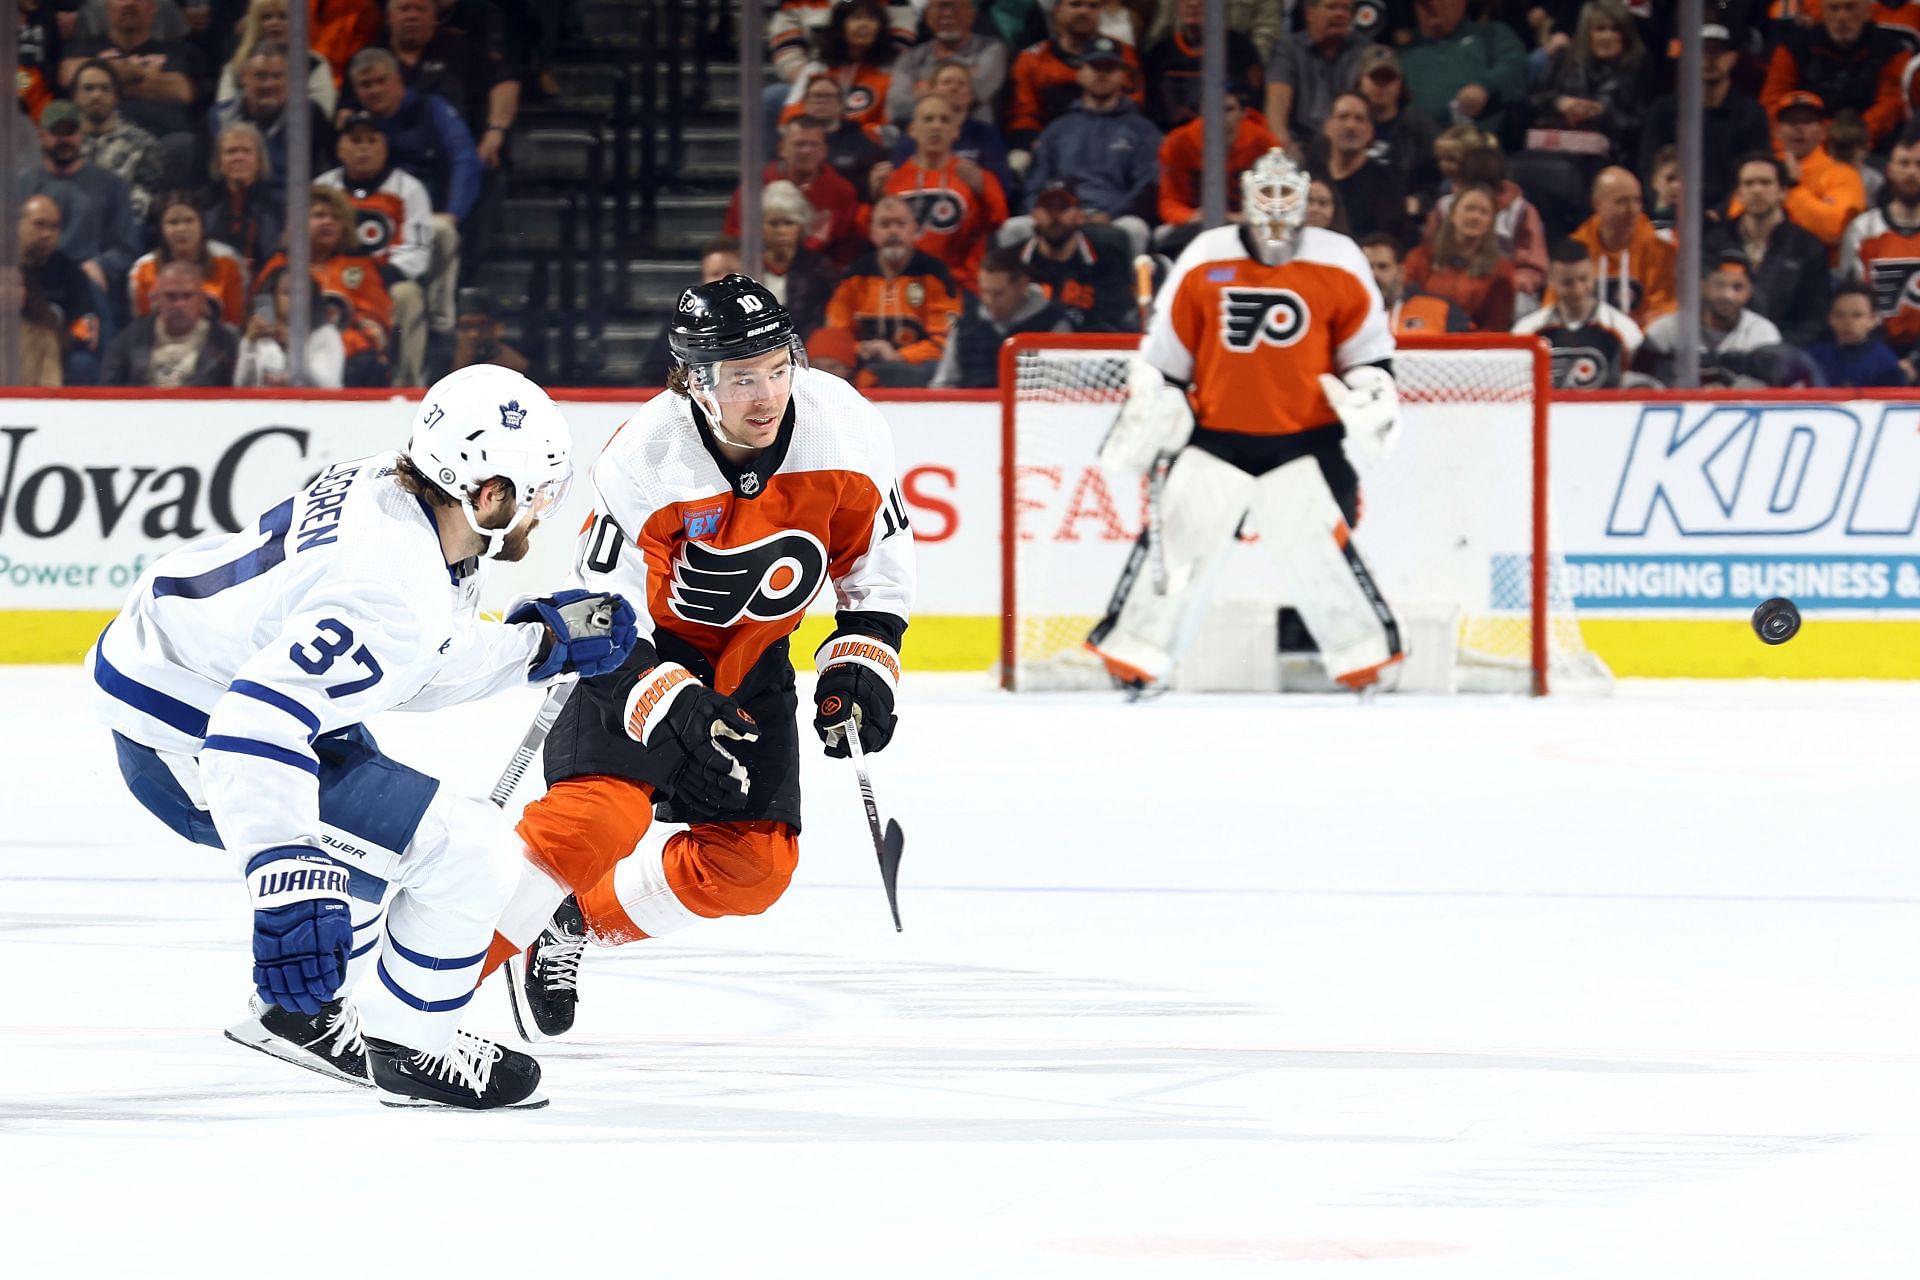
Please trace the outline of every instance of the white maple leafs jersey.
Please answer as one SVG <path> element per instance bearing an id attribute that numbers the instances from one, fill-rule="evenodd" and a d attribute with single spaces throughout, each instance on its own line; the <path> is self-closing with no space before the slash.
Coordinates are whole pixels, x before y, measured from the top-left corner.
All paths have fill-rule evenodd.
<path id="1" fill-rule="evenodd" d="M 126 737 L 166 755 L 198 757 L 198 782 L 225 845 L 244 859 L 264 847 L 316 843 L 320 832 L 315 740 L 389 709 L 428 710 L 491 695 L 524 682 L 544 628 L 478 621 L 479 571 L 461 576 L 448 567 L 428 504 L 401 488 L 393 472 L 397 454 L 388 453 L 336 464 L 236 534 L 214 534 L 164 555 L 144 573 L 90 655 L 97 717 Z"/>
<path id="2" fill-rule="evenodd" d="M 643 648 L 669 632 L 709 660 L 719 692 L 732 693 L 764 653 L 798 626 L 809 604 L 830 580 L 841 615 L 854 611 L 896 647 L 911 611 L 915 573 L 912 537 L 896 481 L 890 429 L 878 411 L 847 382 L 817 369 L 797 375 L 789 411 L 776 441 L 743 467 L 725 462 L 692 401 L 671 391 L 656 396 L 624 423 L 591 469 L 595 509 L 582 534 L 576 561 L 577 576 L 588 589 L 618 592 L 636 605 Z"/>

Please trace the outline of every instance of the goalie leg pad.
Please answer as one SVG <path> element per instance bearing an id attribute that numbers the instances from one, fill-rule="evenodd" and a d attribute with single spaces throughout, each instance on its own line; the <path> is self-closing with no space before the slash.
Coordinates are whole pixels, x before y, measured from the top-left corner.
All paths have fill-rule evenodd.
<path id="1" fill-rule="evenodd" d="M 1254 523 L 1264 544 L 1279 560 L 1288 600 L 1299 611 L 1318 643 L 1329 676 L 1358 689 L 1374 682 L 1381 669 L 1403 658 L 1397 622 L 1350 539 L 1350 531 L 1316 461 L 1309 456 L 1287 464 L 1259 478 L 1253 502 Z"/>
<path id="2" fill-rule="evenodd" d="M 1132 560 L 1112 612 L 1096 631 L 1089 645 L 1118 672 L 1161 682 L 1170 674 L 1183 618 L 1216 559 L 1231 545 L 1233 534 L 1249 506 L 1257 483 L 1251 474 L 1200 449 L 1187 448 L 1172 462 L 1160 499 L 1161 549 Z M 1154 573 L 1140 561 L 1159 554 L 1167 576 L 1165 593 L 1156 590 Z"/>

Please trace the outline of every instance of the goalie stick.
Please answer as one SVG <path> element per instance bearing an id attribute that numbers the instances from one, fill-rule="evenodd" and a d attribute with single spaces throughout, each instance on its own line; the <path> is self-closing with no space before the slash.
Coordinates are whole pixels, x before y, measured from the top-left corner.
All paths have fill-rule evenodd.
<path id="1" fill-rule="evenodd" d="M 879 865 L 891 915 L 897 932 L 902 931 L 897 899 L 897 877 L 904 844 L 903 834 L 897 821 L 888 819 L 883 830 L 871 782 L 864 761 L 864 753 L 860 743 L 857 722 L 850 717 L 839 726 L 849 746 L 849 757 L 854 767 Z"/>

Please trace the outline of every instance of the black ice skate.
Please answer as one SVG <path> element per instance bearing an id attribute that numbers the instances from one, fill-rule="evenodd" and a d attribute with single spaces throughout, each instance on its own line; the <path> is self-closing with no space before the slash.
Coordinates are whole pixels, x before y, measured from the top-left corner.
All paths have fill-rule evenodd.
<path id="1" fill-rule="evenodd" d="M 460 1030 L 444 1054 L 430 1054 L 372 1037 L 366 1038 L 367 1060 L 372 1083 L 384 1105 L 395 1107 L 438 1107 L 476 1110 L 544 1107 L 548 1100 L 539 1090 L 540 1064 L 530 1056 Z"/>
<path id="2" fill-rule="evenodd" d="M 311 1016 L 265 1003 L 256 996 L 250 999 L 250 1016 L 225 1031 L 227 1039 L 344 1083 L 369 1088 L 365 1045 L 361 1036 L 357 1011 L 343 998 L 325 1004 L 320 1014 Z"/>
<path id="3" fill-rule="evenodd" d="M 515 1023 L 525 1042 L 534 1043 L 566 1034 L 574 1024 L 577 1010 L 579 968 L 586 943 L 582 917 L 576 900 L 571 895 L 564 900 L 539 938 L 523 953 L 516 954 L 507 961 L 508 993 Z"/>

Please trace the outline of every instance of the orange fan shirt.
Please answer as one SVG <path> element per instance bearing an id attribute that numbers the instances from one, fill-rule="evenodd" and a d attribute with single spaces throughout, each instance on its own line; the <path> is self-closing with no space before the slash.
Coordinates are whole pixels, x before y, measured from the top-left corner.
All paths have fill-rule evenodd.
<path id="1" fill-rule="evenodd" d="M 915 247 L 944 263 L 958 284 L 969 291 L 977 288 L 977 272 L 992 232 L 1008 219 L 1008 208 L 1003 189 L 993 173 L 981 170 L 982 188 L 977 191 L 955 175 L 957 162 L 953 157 L 937 170 L 923 167 L 915 157 L 900 164 L 887 179 L 884 193 L 903 197 L 912 208 L 921 231 Z"/>
<path id="2" fill-rule="evenodd" d="M 1351 239 L 1326 230 L 1302 228 L 1294 254 L 1284 263 L 1270 267 L 1250 253 L 1243 228 L 1227 226 L 1203 232 L 1181 255 L 1157 297 L 1141 354 L 1169 377 L 1188 383 L 1197 424 L 1208 429 L 1256 435 L 1284 435 L 1338 423 L 1318 381 L 1319 375 L 1391 359 L 1396 346 L 1367 261 Z"/>
<path id="3" fill-rule="evenodd" d="M 338 313 L 334 317 L 340 328 L 346 353 L 349 357 L 377 349 L 371 336 L 355 322 L 369 317 L 390 334 L 392 323 L 392 301 L 375 263 L 363 255 L 337 254 L 321 262 L 314 263 L 311 268 L 312 277 L 320 287 L 324 301 Z M 256 279 L 256 292 L 271 288 L 278 273 L 286 268 L 286 254 L 278 253 L 266 263 Z"/>
<path id="4" fill-rule="evenodd" d="M 238 257 L 224 247 L 208 242 L 208 261 L 201 288 L 212 302 L 215 314 L 226 323 L 237 327 L 245 324 L 247 293 Z M 155 251 L 150 251 L 136 261 L 128 277 L 132 310 L 137 317 L 152 313 L 152 292 L 161 262 Z"/>

